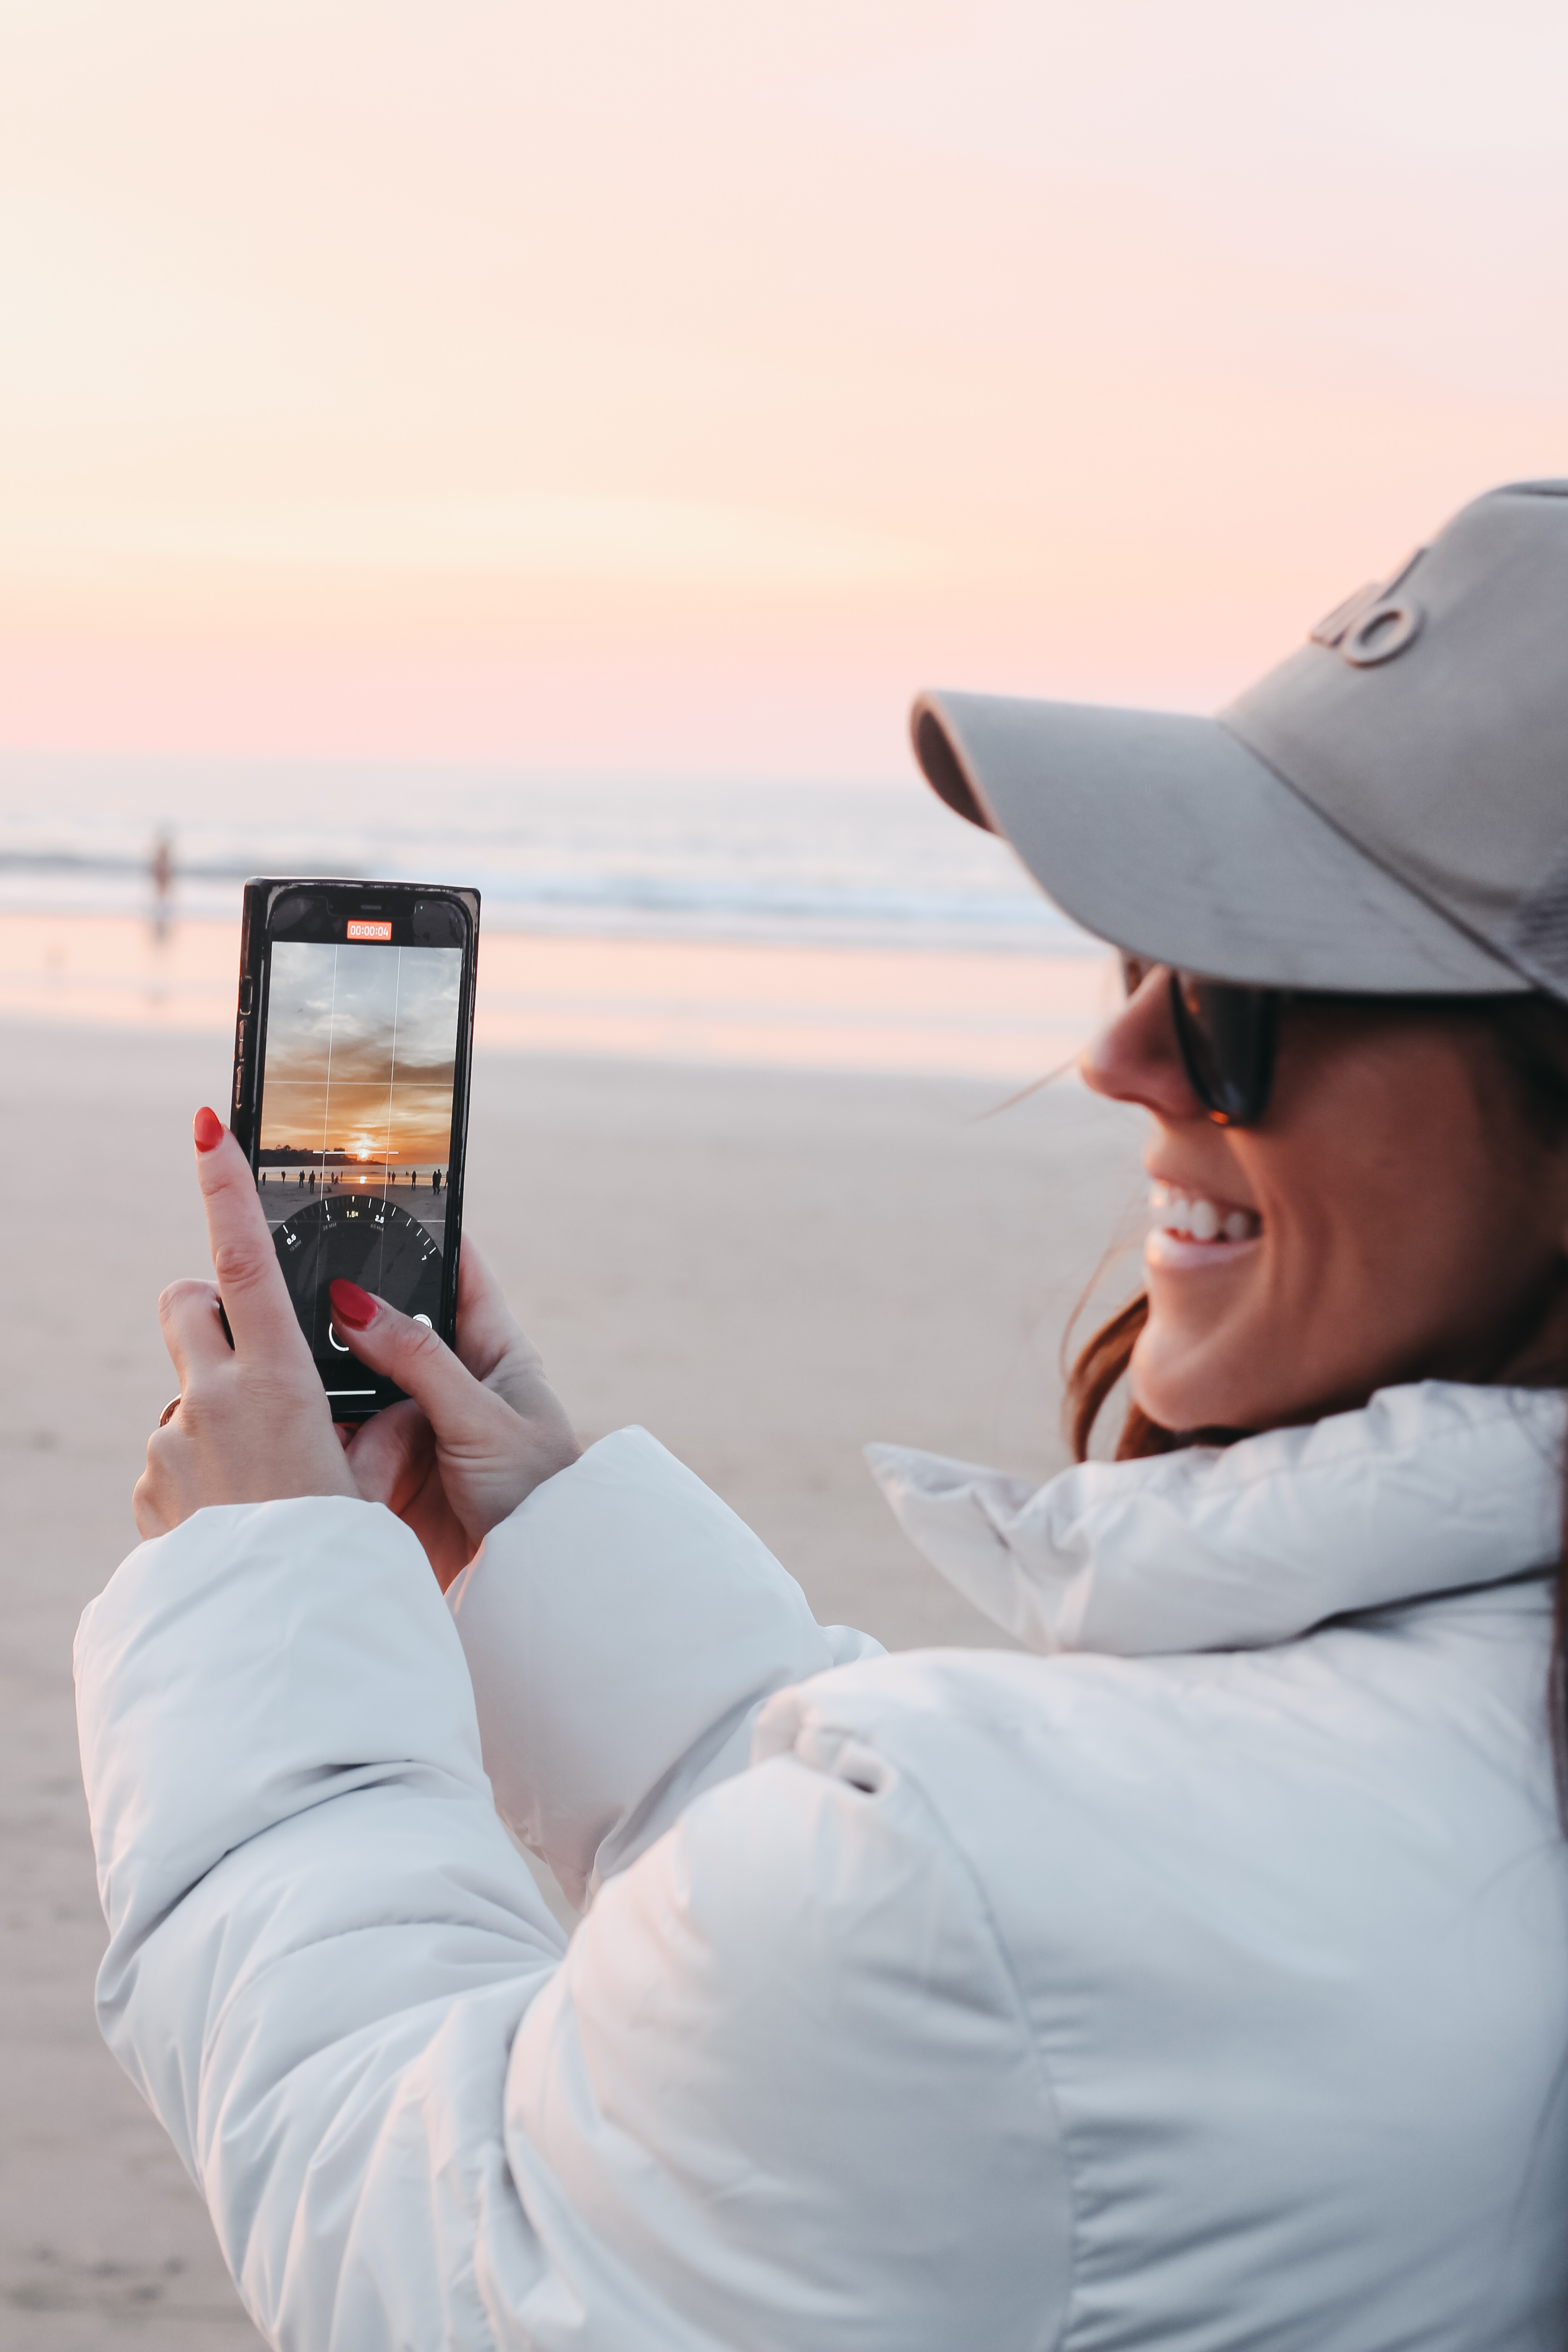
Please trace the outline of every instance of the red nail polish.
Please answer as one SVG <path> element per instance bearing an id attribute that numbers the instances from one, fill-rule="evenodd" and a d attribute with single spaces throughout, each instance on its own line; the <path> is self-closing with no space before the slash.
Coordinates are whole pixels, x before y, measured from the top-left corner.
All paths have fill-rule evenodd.
<path id="1" fill-rule="evenodd" d="M 224 1129 L 221 1121 L 211 1108 L 204 1107 L 195 1114 L 193 1125 L 194 1139 L 196 1150 L 204 1153 L 211 1150 L 223 1139 Z"/>
<path id="2" fill-rule="evenodd" d="M 374 1297 L 353 1282 L 345 1278 L 332 1280 L 329 1286 L 334 1318 L 350 1328 L 356 1330 L 367 1328 L 377 1312 L 377 1303 Z"/>

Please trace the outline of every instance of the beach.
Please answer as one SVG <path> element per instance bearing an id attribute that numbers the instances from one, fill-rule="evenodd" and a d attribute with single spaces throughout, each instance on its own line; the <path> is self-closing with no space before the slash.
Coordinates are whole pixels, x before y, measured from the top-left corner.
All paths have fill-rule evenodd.
<path id="1" fill-rule="evenodd" d="M 1133 1286 L 1142 1196 L 1138 1119 L 1061 1082 L 1000 1111 L 1016 1071 L 1044 1067 L 1045 1026 L 1002 1051 L 984 1039 L 976 1071 L 888 1071 L 610 1051 L 519 1051 L 501 1022 L 477 1053 L 465 1222 L 535 1336 L 584 1439 L 643 1422 L 759 1530 L 826 1622 L 853 1622 L 896 1647 L 1001 1639 L 914 1554 L 888 1516 L 859 1454 L 866 1440 L 893 1439 L 1043 1476 L 1060 1465 L 1058 1349 L 1064 1324 L 1109 1247 L 1123 1245 L 1101 1283 L 1108 1302 Z M 163 1281 L 207 1270 L 188 1135 L 193 1109 L 226 1098 L 229 1045 L 221 1023 L 24 1018 L 0 1024 L 0 1078 L 11 1151 L 11 1332 L 0 1417 L 6 1492 L 4 1786 L 5 2102 L 0 2129 L 0 2345 L 5 2352 L 91 2352 L 129 2340 L 198 2352 L 256 2343 L 219 2261 L 204 2210 L 163 2135 L 99 2041 L 91 1980 L 104 1947 L 76 1753 L 68 1653 L 78 1614 L 135 1539 L 128 1503 L 147 1433 L 174 1385 L 153 1311 Z M 944 960 L 929 958 L 925 988 L 937 1004 Z"/>
<path id="2" fill-rule="evenodd" d="M 240 1125 L 300 1328 L 321 1370 L 324 1410 L 371 1412 L 385 1391 L 334 1318 L 357 1282 L 437 1329 L 453 1273 L 447 1215 L 491 1265 L 585 1444 L 641 1424 L 752 1528 L 823 1621 L 895 1649 L 1010 1644 L 913 1549 L 863 1457 L 881 1440 L 1044 1481 L 1065 1467 L 1064 1366 L 1141 1286 L 1151 1214 L 1216 1339 L 1152 1398 L 1173 1422 L 1293 1423 L 1415 1369 L 1507 1361 L 1517 1345 L 1500 1307 L 1452 1320 L 1401 1159 L 1468 1192 L 1444 1265 L 1458 1298 L 1526 1268 L 1533 1244 L 1523 1174 L 1502 1166 L 1495 1213 L 1477 1210 L 1501 1124 L 1467 1148 L 1439 1045 L 1421 1099 L 1438 1139 L 1404 1134 L 1403 1078 L 1353 1052 L 1352 1013 L 1318 1023 L 1325 1090 L 1248 1155 L 1274 1080 L 1272 982 L 1356 992 L 1524 983 L 1568 997 L 1553 536 L 1566 526 L 1568 306 L 1549 299 L 1568 184 L 1568 18 L 1560 7 L 440 7 L 106 5 L 10 10 L 0 40 L 0 1183 L 7 1345 L 0 1357 L 0 2352 L 255 2352 L 199 2191 L 97 2029 L 93 1987 L 107 1943 L 82 1788 L 70 1668 L 85 1608 L 137 1543 L 129 1507 L 175 1382 L 155 1303 L 211 1265 L 193 1162 L 203 1105 Z M 794 2099 L 790 2126 L 816 2151 L 862 2110 L 893 2160 L 858 2170 L 903 2226 L 904 2278 L 959 2246 L 984 2275 L 979 2300 L 1048 2331 L 1061 2285 L 1075 2341 L 1139 2333 L 1423 2341 L 1417 2286 L 1441 2300 L 1442 2112 L 1455 2036 L 1427 2029 L 1419 1988 L 1382 2032 L 1373 1929 L 1403 1937 L 1435 1987 L 1467 1964 L 1398 1923 L 1448 1868 L 1331 1835 L 1334 1770 L 1259 1765 L 1282 1858 L 1223 1883 L 1251 1832 L 1247 1766 L 1198 1861 L 1182 1949 L 1210 1938 L 1262 2022 L 1253 2043 L 1226 2007 L 1225 2081 L 1181 2064 L 1199 2047 L 1201 2003 L 1127 2004 L 1100 2065 L 1122 1948 L 1164 1958 L 1134 1897 L 1086 1912 L 1063 2077 L 1070 2261 L 1058 2262 L 1062 2193 L 1044 2156 L 1037 2216 L 982 2200 L 951 2157 L 973 2086 L 1001 2043 L 981 1958 L 928 1903 L 901 1978 L 893 1896 L 868 1910 L 868 2048 L 891 2016 L 915 2053 L 884 2118 L 875 2069 L 848 2057 L 829 2100 Z M 693 2332 L 725 2291 L 771 2340 L 912 2332 L 766 2147 L 744 2173 L 686 2136 L 740 2220 L 782 2216 L 762 2263 L 736 2222 L 712 2296 L 687 2295 Z M 1470 2126 L 1492 2183 L 1457 2203 L 1447 2251 L 1498 2314 L 1533 2291 L 1530 2231 L 1513 2227 L 1508 2165 L 1551 2159 L 1521 1995 Z M 1145 958 L 1217 989 L 1151 988 L 1115 1048 L 1124 1074 L 1159 1049 L 1163 1209 L 1152 1213 L 1144 1114 L 1092 1095 L 1077 1075 Z M 605 2257 L 611 2299 L 662 2294 L 685 2213 Z M 933 2231 L 897 2176 L 906 2149 L 933 2148 L 958 2186 Z M 479 932 L 416 929 L 411 895 L 460 889 Z M 1342 1969 L 1314 1905 L 1367 1885 Z M 1342 2000 L 1351 2058 L 1290 2075 Z M 1512 1784 L 1455 1712 L 1452 1755 L 1489 1775 L 1478 1805 Z M 764 1977 L 736 2047 L 767 2048 L 778 2011 Z M 1361 2199 L 1333 2131 L 1372 2113 Z M 587 2311 L 569 2230 L 553 2317 Z M 1044 1897 L 1056 1932 L 1065 1879 L 1052 1862 L 1012 1885 Z M 1295 1980 L 1262 1940 L 1305 1918 Z M 1293 1575 L 1321 1512 L 1290 1503 Z M 1249 1248 L 1263 1303 L 1225 1306 Z M 1323 1205 L 1321 1137 L 1349 1104 Z M 946 2101 L 943 2052 L 976 2062 Z"/>

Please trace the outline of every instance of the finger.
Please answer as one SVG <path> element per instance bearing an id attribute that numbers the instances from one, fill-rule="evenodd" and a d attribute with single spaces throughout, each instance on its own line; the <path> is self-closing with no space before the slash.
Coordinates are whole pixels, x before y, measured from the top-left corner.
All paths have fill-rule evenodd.
<path id="1" fill-rule="evenodd" d="M 434 1435 L 424 1412 L 416 1402 L 403 1402 L 386 1408 L 362 1425 L 346 1448 L 356 1487 L 364 1500 L 383 1503 L 396 1511 L 427 1475 L 434 1456 Z"/>
<path id="2" fill-rule="evenodd" d="M 169 1531 L 171 1523 L 163 1517 L 155 1501 L 153 1489 L 153 1484 L 149 1474 L 143 1473 L 132 1491 L 132 1514 L 138 1534 L 142 1540 L 150 1540 Z"/>
<path id="3" fill-rule="evenodd" d="M 456 1350 L 460 1361 L 495 1394 L 503 1399 L 521 1418 L 557 1426 L 561 1433 L 568 1429 L 565 1414 L 550 1384 L 539 1349 L 522 1329 L 477 1249 L 465 1237 L 460 1256 Z"/>
<path id="4" fill-rule="evenodd" d="M 330 1286 L 333 1321 L 340 1336 L 346 1338 L 357 1359 L 393 1380 L 421 1405 L 438 1438 L 492 1404 L 494 1401 L 429 1326 L 408 1318 L 351 1282 L 340 1279 Z"/>
<path id="5" fill-rule="evenodd" d="M 465 1236 L 460 1248 L 458 1287 L 456 1351 L 459 1360 L 475 1377 L 483 1381 L 511 1350 L 529 1343 L 477 1246 Z"/>
<path id="6" fill-rule="evenodd" d="M 231 1132 L 223 1129 L 211 1111 L 197 1113 L 196 1170 L 205 1209 L 215 1273 L 237 1351 L 308 1365 L 312 1361 L 290 1300 L 248 1163 Z"/>
<path id="7" fill-rule="evenodd" d="M 174 1505 L 171 1458 L 179 1439 L 167 1426 L 154 1431 L 148 1440 L 145 1467 L 132 1494 L 132 1518 L 143 1541 L 167 1532 L 177 1523 L 179 1513 Z"/>
<path id="8" fill-rule="evenodd" d="M 175 1282 L 160 1294 L 158 1311 L 165 1345 L 178 1374 L 182 1391 L 196 1370 L 208 1370 L 230 1360 L 231 1352 L 219 1318 L 219 1293 L 213 1283 L 192 1279 Z"/>

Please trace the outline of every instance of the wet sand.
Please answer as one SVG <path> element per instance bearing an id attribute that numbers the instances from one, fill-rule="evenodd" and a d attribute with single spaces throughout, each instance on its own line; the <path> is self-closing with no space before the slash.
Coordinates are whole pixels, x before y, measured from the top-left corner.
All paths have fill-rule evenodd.
<path id="1" fill-rule="evenodd" d="M 1107 1013 L 1120 988 L 1112 957 L 963 950 L 936 953 L 916 947 L 516 934 L 491 927 L 481 932 L 476 1037 L 482 1050 L 849 1072 L 932 1073 L 1021 1085 L 1068 1055 Z M 0 916 L 0 1020 L 102 1024 L 167 1034 L 204 1029 L 232 1037 L 235 1019 L 236 922 L 181 919 L 160 935 L 131 917 Z"/>
<path id="2" fill-rule="evenodd" d="M 858 1455 L 863 1440 L 891 1437 L 1042 1475 L 1058 1465 L 1057 1360 L 1062 1325 L 1108 1243 L 1138 1226 L 1137 1123 L 1070 1087 L 1051 1088 L 989 1118 L 1006 1084 L 511 1055 L 492 1047 L 477 1062 L 467 1220 L 523 1311 L 584 1437 L 639 1419 L 678 1451 L 754 1525 L 803 1584 L 820 1617 L 861 1623 L 895 1646 L 995 1638 L 910 1549 L 887 1517 Z M 176 2352 L 221 2352 L 257 2343 L 218 2260 L 203 2208 L 163 2135 L 98 2040 L 90 1989 L 103 1944 L 76 1758 L 68 1656 L 77 1614 L 134 1539 L 127 1503 L 147 1431 L 174 1385 L 155 1325 L 155 1292 L 173 1275 L 206 1271 L 187 1136 L 195 1106 L 226 1098 L 225 1037 L 0 1025 L 0 1096 L 16 1163 L 37 1173 L 8 1187 L 8 1335 L 0 1411 L 6 1535 L 0 1695 L 4 2095 L 0 2104 L 0 2352 L 101 2352 L 132 2341 Z"/>

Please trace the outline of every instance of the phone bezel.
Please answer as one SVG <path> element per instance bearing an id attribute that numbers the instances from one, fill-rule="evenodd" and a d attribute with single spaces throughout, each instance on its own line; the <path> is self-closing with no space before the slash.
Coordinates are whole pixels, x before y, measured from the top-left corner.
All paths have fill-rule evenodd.
<path id="1" fill-rule="evenodd" d="M 258 1175 L 262 1042 L 265 1034 L 271 968 L 271 917 L 281 893 L 321 892 L 329 900 L 323 926 L 366 916 L 408 919 L 416 903 L 450 902 L 462 912 L 464 929 L 453 1100 L 452 1150 L 442 1189 L 446 1196 L 439 1337 L 455 1345 L 458 1277 L 462 1230 L 480 907 L 480 893 L 466 887 L 331 877 L 251 877 L 244 887 L 230 1126 Z M 334 1419 L 361 1423 L 405 1394 L 397 1385 L 361 1368 L 375 1391 L 369 1401 L 334 1399 Z M 341 1374 L 313 1357 L 325 1389 Z M 329 930 L 323 929 L 322 943 L 331 943 Z"/>

